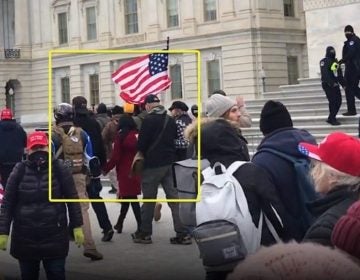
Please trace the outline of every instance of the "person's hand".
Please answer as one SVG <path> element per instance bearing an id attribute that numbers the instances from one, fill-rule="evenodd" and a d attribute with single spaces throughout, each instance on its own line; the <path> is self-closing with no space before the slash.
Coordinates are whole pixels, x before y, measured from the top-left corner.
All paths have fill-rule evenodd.
<path id="1" fill-rule="evenodd" d="M 238 96 L 237 98 L 236 96 L 236 101 L 239 108 L 245 106 L 244 98 L 240 96 Z"/>
<path id="2" fill-rule="evenodd" d="M 74 228 L 73 230 L 75 243 L 78 247 L 82 246 L 84 243 L 84 236 L 83 231 L 81 227 L 77 227 L 79 228 Z"/>
<path id="3" fill-rule="evenodd" d="M 8 235 L 0 235 L 0 250 L 4 250 L 5 251 L 7 249 Z"/>

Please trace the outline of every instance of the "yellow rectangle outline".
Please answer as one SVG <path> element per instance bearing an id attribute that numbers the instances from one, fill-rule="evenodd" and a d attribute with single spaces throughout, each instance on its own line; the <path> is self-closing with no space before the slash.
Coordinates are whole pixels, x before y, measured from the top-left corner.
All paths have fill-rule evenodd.
<path id="1" fill-rule="evenodd" d="M 138 54 L 163 53 L 175 54 L 192 53 L 197 56 L 197 95 L 198 115 L 197 122 L 198 120 L 197 133 L 198 134 L 197 141 L 198 154 L 197 157 L 197 197 L 194 199 L 120 199 L 52 199 L 52 181 L 51 183 L 52 176 L 50 176 L 52 172 L 52 145 L 49 145 L 49 193 L 49 202 L 67 202 L 65 203 L 73 202 L 143 202 L 176 202 L 180 203 L 187 202 L 199 202 L 201 197 L 201 190 L 200 186 L 201 182 L 201 141 L 201 124 L 200 120 L 202 112 L 201 99 L 201 56 L 199 50 L 153 50 L 149 49 L 147 50 L 50 50 L 48 53 L 48 129 L 49 139 L 52 139 L 52 116 L 53 112 L 52 107 L 52 58 L 53 54 L 92 54 L 96 53 L 105 54 L 128 53 Z"/>

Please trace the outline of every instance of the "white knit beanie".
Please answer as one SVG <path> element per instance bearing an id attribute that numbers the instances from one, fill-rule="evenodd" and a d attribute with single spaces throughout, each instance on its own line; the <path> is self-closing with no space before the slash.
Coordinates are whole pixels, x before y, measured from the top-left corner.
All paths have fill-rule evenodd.
<path id="1" fill-rule="evenodd" d="M 222 94 L 215 94 L 211 95 L 206 103 L 206 113 L 208 117 L 220 117 L 223 115 L 230 109 L 237 104 L 236 101 L 231 100 L 229 97 L 221 95 Z"/>

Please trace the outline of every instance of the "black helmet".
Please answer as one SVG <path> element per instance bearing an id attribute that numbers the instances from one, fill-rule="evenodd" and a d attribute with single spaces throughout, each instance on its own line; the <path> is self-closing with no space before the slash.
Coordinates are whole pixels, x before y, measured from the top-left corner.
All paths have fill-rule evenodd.
<path id="1" fill-rule="evenodd" d="M 198 107 L 195 103 L 195 105 L 192 105 L 191 108 L 191 112 L 193 115 L 193 116 L 197 118 L 198 116 Z"/>
<path id="2" fill-rule="evenodd" d="M 73 119 L 73 109 L 71 105 L 67 103 L 60 103 L 54 110 L 54 117 L 56 121 L 69 121 Z"/>

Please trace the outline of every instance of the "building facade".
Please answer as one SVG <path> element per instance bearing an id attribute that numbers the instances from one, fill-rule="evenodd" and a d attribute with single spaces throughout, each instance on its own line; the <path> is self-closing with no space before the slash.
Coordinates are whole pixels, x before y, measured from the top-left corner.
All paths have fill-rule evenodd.
<path id="1" fill-rule="evenodd" d="M 342 55 L 342 51 L 343 43 L 346 39 L 344 35 L 344 27 L 347 25 L 352 25 L 356 34 L 360 33 L 360 0 L 304 0 L 304 7 L 306 18 L 307 41 L 309 61 L 309 77 L 319 77 L 320 75 L 319 61 L 325 56 L 325 51 L 327 46 L 333 46 L 336 50 L 338 59 L 340 59 Z"/>
<path id="2" fill-rule="evenodd" d="M 37 124 L 46 121 L 48 114 L 48 50 L 62 50 L 163 49 L 166 44 L 166 38 L 170 37 L 170 49 L 195 49 L 201 51 L 201 96 L 204 101 L 211 91 L 219 88 L 223 89 L 230 95 L 242 95 L 249 100 L 259 97 L 264 89 L 268 91 L 278 90 L 278 85 L 296 83 L 298 77 L 308 77 L 308 68 L 305 23 L 302 0 L 122 0 L 0 0 L 0 16 L 2 14 L 0 34 L 0 80 L 5 95 L 0 100 L 0 106 L 12 106 L 23 123 Z M 111 73 L 117 69 L 120 64 L 135 56 L 131 54 L 68 54 L 54 56 L 52 65 L 53 73 L 52 87 L 53 105 L 62 102 L 68 102 L 74 96 L 83 94 L 95 107 L 100 101 L 110 105 L 121 104 L 116 85 L 111 80 Z M 197 97 L 197 83 L 196 56 L 188 54 L 169 55 L 169 71 L 173 81 L 172 87 L 160 97 L 167 107 L 175 99 L 183 99 L 190 105 L 195 104 Z"/>

